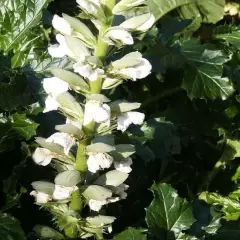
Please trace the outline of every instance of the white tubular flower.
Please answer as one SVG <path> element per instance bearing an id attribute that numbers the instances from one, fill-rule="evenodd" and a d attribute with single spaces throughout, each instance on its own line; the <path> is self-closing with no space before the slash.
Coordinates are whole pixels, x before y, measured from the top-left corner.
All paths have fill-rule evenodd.
<path id="1" fill-rule="evenodd" d="M 129 187 L 129 186 L 125 184 L 121 184 L 115 188 L 115 192 L 114 193 L 118 195 L 119 195 L 120 199 L 126 199 L 127 197 L 127 193 L 125 192 Z"/>
<path id="2" fill-rule="evenodd" d="M 117 170 L 121 172 L 128 173 L 130 173 L 132 170 L 132 168 L 130 167 L 133 163 L 131 158 L 129 157 L 121 161 L 116 161 L 114 162 L 114 166 L 116 169 Z"/>
<path id="3" fill-rule="evenodd" d="M 32 156 L 32 157 L 35 163 L 42 166 L 48 166 L 46 165 L 50 164 L 51 160 L 56 157 L 56 154 L 47 149 L 43 148 L 39 148 L 38 146 Z"/>
<path id="4" fill-rule="evenodd" d="M 132 112 L 134 111 L 130 112 L 123 113 L 117 117 L 117 130 L 121 130 L 122 132 L 126 131 L 126 130 L 132 123 L 136 125 L 141 125 L 143 123 L 145 116 L 145 114 L 138 112 Z"/>
<path id="5" fill-rule="evenodd" d="M 51 200 L 52 198 L 51 196 L 45 193 L 36 191 L 32 191 L 30 194 L 30 195 L 35 197 L 36 204 L 44 204 Z"/>
<path id="6" fill-rule="evenodd" d="M 49 112 L 50 111 L 57 110 L 60 106 L 60 105 L 53 97 L 49 96 L 48 96 L 45 101 L 45 110 L 44 108 L 43 113 Z"/>
<path id="7" fill-rule="evenodd" d="M 76 72 L 80 74 L 82 76 L 86 78 L 90 81 L 95 81 L 99 78 L 98 77 L 103 75 L 105 71 L 99 68 L 95 68 L 90 65 L 90 64 L 79 61 L 73 65 L 74 72 Z"/>
<path id="8" fill-rule="evenodd" d="M 97 212 L 101 210 L 99 209 L 101 209 L 103 205 L 107 204 L 107 201 L 105 200 L 102 201 L 92 200 L 93 199 L 89 200 L 88 204 L 90 209 Z"/>
<path id="9" fill-rule="evenodd" d="M 67 35 L 71 35 L 72 31 L 70 24 L 65 20 L 64 19 L 64 18 L 57 16 L 59 15 L 54 15 L 52 22 L 52 24 L 55 29 L 63 34 Z"/>
<path id="10" fill-rule="evenodd" d="M 95 173 L 99 170 L 102 169 L 109 168 L 113 162 L 113 159 L 109 154 L 105 153 L 88 153 L 89 156 L 87 161 L 88 169 L 90 172 Z"/>
<path id="11" fill-rule="evenodd" d="M 46 142 L 47 142 L 55 143 L 60 145 L 64 148 L 64 152 L 67 156 L 68 155 L 70 150 L 75 143 L 75 141 L 74 137 L 73 137 L 66 133 L 62 133 L 58 132 L 56 133 L 55 133 L 48 138 L 47 137 Z"/>
<path id="12" fill-rule="evenodd" d="M 60 34 L 57 34 L 56 37 L 57 42 L 58 40 L 59 45 L 57 46 L 50 46 L 48 49 L 49 54 L 53 57 L 57 58 L 61 58 L 68 54 L 70 51 L 66 43 L 64 36 Z"/>
<path id="13" fill-rule="evenodd" d="M 116 44 L 121 46 L 122 45 L 132 45 L 134 42 L 132 35 L 126 29 L 119 27 L 111 27 L 105 32 L 103 36 L 103 40 L 109 44 L 110 45 L 116 45 Z"/>
<path id="14" fill-rule="evenodd" d="M 110 108 L 107 104 L 103 104 L 99 102 L 95 101 L 89 101 L 85 104 L 85 108 L 84 119 L 83 125 L 87 125 L 91 122 L 94 121 L 98 123 L 101 123 L 106 122 L 107 125 L 110 125 L 111 112 Z"/>
<path id="15" fill-rule="evenodd" d="M 146 31 L 152 27 L 155 21 L 155 18 L 153 14 L 147 13 L 145 14 L 141 14 L 143 15 L 133 17 L 123 22 L 120 26 L 126 29 L 133 31 Z"/>
<path id="16" fill-rule="evenodd" d="M 89 200 L 88 204 L 91 210 L 98 212 L 102 207 L 103 206 L 107 204 L 116 202 L 120 200 L 120 198 L 118 197 L 112 197 L 114 198 L 110 198 L 105 200 L 99 201 L 91 199 Z"/>
<path id="17" fill-rule="evenodd" d="M 64 200 L 69 198 L 73 192 L 77 190 L 78 188 L 77 186 L 69 187 L 62 186 L 60 185 L 55 185 L 55 189 L 52 197 L 53 197 L 54 200 Z"/>
<path id="18" fill-rule="evenodd" d="M 112 62 L 113 69 L 111 73 L 122 76 L 122 77 L 136 81 L 137 79 L 141 79 L 144 78 L 150 74 L 151 72 L 152 67 L 150 63 L 147 59 L 143 58 L 142 57 L 141 53 L 137 52 L 133 52 L 126 55 L 122 58 L 119 60 Z"/>
<path id="19" fill-rule="evenodd" d="M 69 84 L 66 82 L 57 77 L 52 77 L 50 78 L 44 78 L 43 83 L 43 87 L 46 93 L 51 95 L 51 96 L 55 98 L 60 94 L 65 92 L 68 91 L 69 87 Z"/>

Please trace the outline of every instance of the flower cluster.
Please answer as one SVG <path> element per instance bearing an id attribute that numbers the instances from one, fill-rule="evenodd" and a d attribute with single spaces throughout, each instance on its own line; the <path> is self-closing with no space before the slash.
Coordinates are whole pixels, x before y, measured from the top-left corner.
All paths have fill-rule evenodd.
<path id="1" fill-rule="evenodd" d="M 42 181 L 32 182 L 33 190 L 30 194 L 35 197 L 36 204 L 45 206 L 54 214 L 57 209 L 61 208 L 61 214 L 56 218 L 64 218 L 71 216 L 71 222 L 79 226 L 70 234 L 66 229 L 65 234 L 69 237 L 84 237 L 97 236 L 106 230 L 111 231 L 111 224 L 115 218 L 109 216 L 97 215 L 84 219 L 79 215 L 84 205 L 88 205 L 90 211 L 99 212 L 106 205 L 126 198 L 128 186 L 124 183 L 132 170 L 131 166 L 133 162 L 131 157 L 136 150 L 132 144 L 121 144 L 115 143 L 112 130 L 126 131 L 131 124 L 142 125 L 145 115 L 135 110 L 141 107 L 140 103 L 119 100 L 111 102 L 105 95 L 101 94 L 101 89 L 110 89 L 115 87 L 127 80 L 135 81 L 144 78 L 151 73 L 151 64 L 137 51 L 131 52 L 119 59 L 106 63 L 103 58 L 107 56 L 107 47 L 119 48 L 134 43 L 134 38 L 151 28 L 155 20 L 144 0 L 122 0 L 113 7 L 112 12 L 106 11 L 105 5 L 109 0 L 104 1 L 96 0 L 76 0 L 85 19 L 89 18 L 99 32 L 97 38 L 92 32 L 87 25 L 78 19 L 65 14 L 61 16 L 55 15 L 51 23 L 57 32 L 56 39 L 59 44 L 48 47 L 49 54 L 53 57 L 60 58 L 66 56 L 72 61 L 72 69 L 65 69 L 55 68 L 51 69 L 52 77 L 43 79 L 43 88 L 48 95 L 46 99 L 44 112 L 59 110 L 66 118 L 66 123 L 55 127 L 57 132 L 48 138 L 36 138 L 36 142 L 40 145 L 33 154 L 33 159 L 36 164 L 43 166 L 51 165 L 59 172 L 53 183 Z M 109 23 L 109 19 L 113 19 L 114 15 L 124 15 L 125 19 L 119 26 L 113 26 Z M 80 94 L 85 97 L 86 102 L 80 104 L 75 94 Z M 101 56 L 97 53 L 101 49 Z M 106 49 L 103 56 L 102 49 Z M 58 226 L 64 230 L 64 226 Z"/>

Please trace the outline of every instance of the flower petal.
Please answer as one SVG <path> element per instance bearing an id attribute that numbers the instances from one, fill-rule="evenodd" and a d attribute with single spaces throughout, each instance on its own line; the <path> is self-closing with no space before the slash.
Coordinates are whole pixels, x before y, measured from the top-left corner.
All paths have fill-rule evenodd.
<path id="1" fill-rule="evenodd" d="M 121 172 L 128 173 L 130 173 L 132 170 L 132 168 L 130 167 L 132 164 L 133 163 L 131 158 L 129 157 L 121 161 L 116 161 L 114 162 L 114 166 L 116 169 L 117 170 Z"/>
<path id="2" fill-rule="evenodd" d="M 70 35 L 71 35 L 71 27 L 69 23 L 65 20 L 64 19 L 64 18 L 57 16 L 59 15 L 54 15 L 52 22 L 53 27 L 57 30 L 63 34 Z"/>
<path id="3" fill-rule="evenodd" d="M 72 192 L 76 191 L 78 188 L 76 186 L 72 187 L 67 187 L 59 185 L 55 185 L 55 190 L 53 194 L 53 199 L 56 200 L 62 200 L 67 199 L 71 196 Z"/>
<path id="4" fill-rule="evenodd" d="M 70 150 L 75 143 L 75 141 L 74 137 L 73 137 L 66 133 L 62 133 L 58 132 L 56 133 L 55 133 L 48 138 L 47 137 L 46 142 L 56 143 L 62 146 L 63 146 L 64 150 L 64 152 L 67 156 L 68 155 Z"/>
<path id="5" fill-rule="evenodd" d="M 35 163 L 42 166 L 47 166 L 55 156 L 56 155 L 49 150 L 44 148 L 37 148 L 33 154 L 32 157 Z"/>
<path id="6" fill-rule="evenodd" d="M 44 78 L 43 83 L 43 87 L 46 93 L 51 95 L 51 96 L 55 98 L 56 97 L 60 94 L 64 92 L 68 91 L 69 85 L 68 83 L 64 81 L 57 77 L 53 77 L 49 78 Z"/>
<path id="7" fill-rule="evenodd" d="M 49 96 L 48 96 L 45 101 L 45 110 L 44 108 L 43 113 L 49 112 L 50 111 L 57 110 L 60 106 L 60 105 L 53 97 Z"/>

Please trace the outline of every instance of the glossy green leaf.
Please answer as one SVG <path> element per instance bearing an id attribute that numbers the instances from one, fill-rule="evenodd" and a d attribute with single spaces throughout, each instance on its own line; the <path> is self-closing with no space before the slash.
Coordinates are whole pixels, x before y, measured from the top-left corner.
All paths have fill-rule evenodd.
<path id="1" fill-rule="evenodd" d="M 12 131 L 25 138 L 28 140 L 29 139 L 35 135 L 36 135 L 36 130 L 39 124 L 36 123 L 28 118 L 27 118 L 25 114 L 14 114 L 10 117 L 11 127 L 10 131 Z"/>
<path id="2" fill-rule="evenodd" d="M 195 98 L 216 99 L 216 98 L 224 100 L 230 97 L 234 92 L 233 84 L 229 78 L 223 76 L 223 64 L 230 60 L 230 56 L 223 52 L 224 51 L 214 49 L 212 45 L 202 45 L 199 40 L 185 40 L 181 45 L 181 53 L 187 61 L 189 67 L 185 70 L 185 74 L 183 82 L 182 87 L 187 90 L 188 95 L 191 99 Z"/>
<path id="3" fill-rule="evenodd" d="M 143 231 L 130 227 L 129 228 L 117 235 L 112 239 L 115 240 L 147 240 L 147 236 L 143 233 L 141 232 Z"/>
<path id="4" fill-rule="evenodd" d="M 166 184 L 154 184 L 151 188 L 154 195 L 154 199 L 150 205 L 146 210 L 146 220 L 149 228 L 154 234 L 156 236 L 161 239 L 162 231 L 164 230 L 173 232 L 177 236 L 184 230 L 189 229 L 191 225 L 192 225 L 194 221 L 193 217 L 191 204 L 186 201 L 186 200 L 179 197 L 175 189 L 173 189 L 170 185 Z"/>
<path id="5" fill-rule="evenodd" d="M 224 26 L 220 25 L 219 27 L 215 29 L 214 36 L 216 39 L 220 39 L 226 41 L 226 42 L 231 44 L 235 47 L 239 49 L 240 47 L 240 30 L 238 28 L 231 26 L 227 26 L 229 25 Z"/>
<path id="6" fill-rule="evenodd" d="M 0 49 L 7 53 L 13 50 L 14 54 L 12 60 L 12 67 L 18 67 L 24 65 L 35 57 L 37 52 L 38 52 L 37 48 L 46 48 L 47 44 L 40 38 L 44 37 L 43 32 L 39 26 L 41 21 L 43 9 L 47 7 L 47 6 L 51 0 L 34 0 L 14 1 L 4 0 L 1 2 L 0 13 L 0 23 L 1 29 L 0 36 L 1 34 Z M 36 55 L 41 56 L 42 50 Z"/>
<path id="7" fill-rule="evenodd" d="M 156 21 L 158 20 L 166 14 L 171 11 L 183 5 L 185 5 L 193 2 L 191 1 L 193 0 L 167 0 L 169 1 L 161 0 L 147 0 L 148 5 L 150 9 L 151 13 L 153 13 L 155 17 Z"/>
<path id="8" fill-rule="evenodd" d="M 19 221 L 10 215 L 5 213 L 1 213 L 0 216 L 0 240 L 27 240 L 27 239 L 20 225 Z"/>
<path id="9" fill-rule="evenodd" d="M 201 0 L 184 5 L 177 9 L 179 14 L 182 19 L 191 19 L 192 21 L 191 25 L 190 26 L 191 30 L 196 30 L 200 27 L 201 23 L 215 23 L 222 19 L 224 15 L 224 10 L 225 0 Z"/>

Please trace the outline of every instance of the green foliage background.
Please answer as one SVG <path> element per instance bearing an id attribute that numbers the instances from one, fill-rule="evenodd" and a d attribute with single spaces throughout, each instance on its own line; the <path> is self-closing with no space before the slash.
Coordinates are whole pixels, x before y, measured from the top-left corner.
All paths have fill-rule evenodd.
<path id="1" fill-rule="evenodd" d="M 129 182 L 128 199 L 107 208 L 107 213 L 118 218 L 113 226 L 114 232 L 109 238 L 114 240 L 129 239 L 133 240 L 174 239 L 182 240 L 205 239 L 221 240 L 226 239 L 237 240 L 240 236 L 240 194 L 239 187 L 240 169 L 239 165 L 240 149 L 239 133 L 240 107 L 239 87 L 240 67 L 240 32 L 239 28 L 240 18 L 224 15 L 225 0 L 148 0 L 149 6 L 158 21 L 156 25 L 145 35 L 144 39 L 138 41 L 133 47 L 143 53 L 153 64 L 153 73 L 142 81 L 130 82 L 107 93 L 112 100 L 125 96 L 128 100 L 142 103 L 141 111 L 145 112 L 147 117 L 143 127 L 132 126 L 126 134 L 117 134 L 117 142 L 132 143 L 138 148 L 134 160 L 133 171 L 130 175 Z M 39 224 L 54 227 L 49 216 L 43 209 L 39 210 L 29 195 L 31 182 L 40 179 L 52 179 L 52 169 L 39 169 L 33 164 L 30 156 L 34 146 L 33 138 L 37 134 L 45 137 L 51 134 L 55 125 L 62 122 L 61 116 L 54 112 L 46 114 L 41 113 L 45 96 L 41 87 L 41 80 L 48 74 L 48 69 L 53 66 L 68 67 L 68 59 L 52 60 L 47 53 L 47 45 L 54 42 L 54 32 L 50 25 L 53 14 L 68 13 L 72 15 L 77 14 L 76 1 L 22 0 L 3 0 L 0 9 L 0 151 L 1 167 L 0 172 L 1 188 L 0 239 L 20 240 L 36 238 L 32 231 L 34 225 Z M 123 55 L 131 49 L 122 49 L 118 54 Z M 63 236 L 49 230 L 55 237 Z"/>

